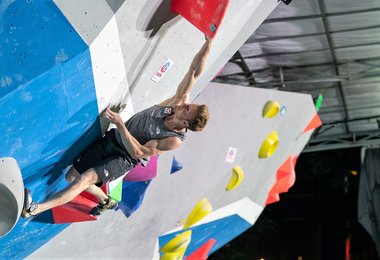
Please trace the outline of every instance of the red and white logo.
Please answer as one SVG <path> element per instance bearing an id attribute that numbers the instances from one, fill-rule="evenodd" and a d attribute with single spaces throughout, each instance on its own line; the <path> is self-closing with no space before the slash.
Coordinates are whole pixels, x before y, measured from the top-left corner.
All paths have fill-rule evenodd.
<path id="1" fill-rule="evenodd" d="M 157 83 L 161 81 L 161 80 L 168 71 L 173 64 L 173 61 L 169 59 L 168 58 L 160 68 L 153 76 L 151 79 L 155 82 Z"/>
<path id="2" fill-rule="evenodd" d="M 230 147 L 228 150 L 226 158 L 226 162 L 232 163 L 233 162 L 234 162 L 236 156 L 237 150 L 236 148 Z"/>

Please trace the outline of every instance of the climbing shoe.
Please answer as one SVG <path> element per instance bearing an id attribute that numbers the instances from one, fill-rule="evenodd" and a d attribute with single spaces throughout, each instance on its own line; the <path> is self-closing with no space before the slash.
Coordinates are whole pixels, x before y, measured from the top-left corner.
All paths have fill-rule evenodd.
<path id="1" fill-rule="evenodd" d="M 105 204 L 104 204 L 100 202 L 99 203 L 97 206 L 91 209 L 90 214 L 94 216 L 98 216 L 102 214 L 103 211 L 108 210 L 112 210 L 118 207 L 118 203 L 109 196 L 108 195 L 108 199 L 107 199 Z"/>
<path id="2" fill-rule="evenodd" d="M 24 218 L 28 218 L 35 215 L 35 214 L 32 213 L 37 209 L 38 205 L 39 204 L 34 203 L 32 197 L 31 192 L 29 189 L 25 188 L 24 191 L 24 202 L 23 209 L 21 213 L 21 216 Z"/>

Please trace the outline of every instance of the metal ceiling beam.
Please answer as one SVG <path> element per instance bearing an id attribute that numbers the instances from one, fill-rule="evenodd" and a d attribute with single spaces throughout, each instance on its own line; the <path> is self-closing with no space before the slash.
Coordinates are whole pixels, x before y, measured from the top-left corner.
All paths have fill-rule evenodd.
<path id="1" fill-rule="evenodd" d="M 244 58 L 241 54 L 240 51 L 237 51 L 235 54 L 235 55 L 239 60 L 240 58 L 240 62 L 239 64 L 243 71 L 245 76 L 247 79 L 249 83 L 249 85 L 255 85 L 256 83 L 254 76 L 254 75 L 247 64 Z"/>
<path id="2" fill-rule="evenodd" d="M 371 43 L 366 43 L 347 45 L 346 46 L 332 47 L 330 49 L 330 43 L 328 48 L 324 48 L 308 50 L 289 52 L 284 52 L 270 53 L 255 55 L 249 56 L 245 56 L 244 59 L 253 59 L 258 58 L 275 56 L 286 55 L 302 54 L 306 53 L 317 52 L 330 51 L 334 51 L 334 59 L 336 60 L 337 58 L 335 52 L 335 50 L 347 49 L 348 48 L 363 47 L 374 46 L 378 45 L 380 48 L 380 42 L 375 42 Z"/>
<path id="3" fill-rule="evenodd" d="M 246 44 L 263 42 L 280 40 L 289 39 L 300 38 L 307 37 L 322 36 L 326 34 L 324 33 L 312 33 L 308 34 L 293 35 L 281 36 L 273 36 L 269 37 L 255 38 L 246 42 Z"/>
<path id="4" fill-rule="evenodd" d="M 345 75 L 337 76 L 336 75 L 332 76 L 330 73 L 330 69 L 334 64 L 329 63 L 325 64 L 325 69 L 320 71 L 314 69 L 313 70 L 314 66 L 306 67 L 297 66 L 291 67 L 273 67 L 266 69 L 255 71 L 251 71 L 252 74 L 257 77 L 275 76 L 279 69 L 282 69 L 282 71 L 286 72 L 286 75 L 307 75 L 307 79 L 315 80 L 322 79 L 326 79 L 333 78 L 333 82 L 337 79 L 343 81 L 348 81 L 353 84 L 358 80 L 365 78 L 380 78 L 380 64 L 374 64 L 366 62 L 348 62 L 338 65 L 341 66 L 345 66 L 347 69 Z M 241 72 L 237 72 L 235 73 L 222 75 L 218 77 L 222 79 L 235 78 L 241 80 L 240 76 L 245 75 Z M 355 73 L 351 73 L 348 68 L 355 65 L 353 64 L 360 64 L 368 67 Z M 269 84 L 275 83 L 278 81 L 266 82 Z M 229 61 L 232 63 L 237 63 L 239 62 L 233 61 Z"/>
<path id="5" fill-rule="evenodd" d="M 372 131 L 374 132 L 369 132 L 365 134 L 361 133 L 353 133 L 349 136 L 344 137 L 340 136 L 333 138 L 325 139 L 324 141 L 320 141 L 311 139 L 311 140 L 307 145 L 303 151 L 304 152 L 313 152 L 330 150 L 350 148 L 357 147 L 372 147 L 380 145 L 380 131 Z"/>
<path id="6" fill-rule="evenodd" d="M 361 63 L 373 61 L 380 61 L 380 56 L 372 56 L 374 57 L 359 59 L 355 59 L 344 61 L 338 61 L 337 66 L 345 65 L 348 63 Z M 305 65 L 291 66 L 281 66 L 285 69 L 288 68 L 305 68 L 303 69 L 309 68 L 325 66 L 330 66 L 334 65 L 333 63 L 329 62 L 325 62 L 323 63 L 314 63 Z M 254 73 L 265 71 L 272 71 L 273 69 L 273 67 L 269 67 L 267 68 L 256 70 L 251 70 L 253 74 Z M 229 62 L 234 62 L 234 58 L 232 57 Z M 230 75 L 234 75 L 235 73 L 233 74 L 228 74 Z"/>
<path id="7" fill-rule="evenodd" d="M 310 19 L 321 18 L 321 15 L 304 15 L 306 16 L 302 16 L 286 17 L 266 19 L 263 23 L 285 22 L 289 21 L 306 20 Z M 325 16 L 328 17 L 338 16 L 347 15 L 357 14 L 361 13 L 380 12 L 380 7 L 371 9 L 366 9 L 351 11 L 341 12 L 329 13 L 325 13 Z"/>
<path id="8" fill-rule="evenodd" d="M 341 112 L 340 108 L 342 107 L 338 107 L 334 105 L 328 107 L 324 106 L 324 109 L 318 112 L 320 113 L 317 113 L 321 116 L 327 116 L 330 114 L 340 113 Z M 380 104 L 376 103 L 376 105 L 373 105 L 373 103 L 371 104 L 367 104 L 363 106 L 356 107 L 352 106 L 350 106 L 349 111 L 355 111 L 366 110 L 371 109 L 372 110 L 376 109 L 378 112 L 380 109 Z"/>
<path id="9" fill-rule="evenodd" d="M 380 42 L 372 42 L 370 43 L 364 43 L 348 45 L 336 47 L 334 47 L 334 50 L 346 49 L 348 48 L 363 47 L 374 46 L 378 45 L 380 48 Z"/>
<path id="10" fill-rule="evenodd" d="M 358 79 L 365 78 L 369 79 L 372 78 L 379 78 L 380 76 L 378 73 L 375 72 L 371 74 L 366 74 L 360 73 L 356 79 L 356 74 L 347 75 L 341 76 L 335 76 L 327 78 L 326 76 L 317 77 L 304 79 L 292 80 L 281 82 L 280 80 L 276 81 L 271 81 L 263 83 L 256 83 L 253 87 L 269 87 L 282 86 L 284 82 L 286 86 L 292 86 L 302 84 L 325 83 L 335 83 L 348 82 L 352 82 Z M 244 78 L 239 78 L 239 76 L 245 76 L 244 74 L 241 73 L 219 76 L 213 80 L 216 82 L 225 83 L 223 82 L 236 83 L 247 83 L 247 80 Z M 332 88 L 334 87 L 321 87 L 321 89 Z M 316 87 L 312 89 L 319 89 Z M 293 88 L 292 91 L 296 91 Z M 303 90 L 305 89 L 300 89 Z"/>
<path id="11" fill-rule="evenodd" d="M 246 44 L 262 42 L 289 39 L 301 38 L 305 37 L 324 36 L 326 32 L 322 32 L 320 33 L 316 33 L 304 34 L 296 35 L 280 36 L 276 36 L 261 38 L 255 38 L 252 40 L 247 40 Z M 338 30 L 334 30 L 330 31 L 331 34 L 344 33 L 349 32 L 353 32 L 367 30 L 376 29 L 380 29 L 380 25 L 374 25 L 372 26 L 367 26 L 358 28 L 348 29 Z"/>
<path id="12" fill-rule="evenodd" d="M 348 134 L 341 134 L 337 135 L 323 136 L 316 138 L 310 139 L 309 144 L 315 144 L 325 142 L 330 142 L 338 139 L 342 139 L 342 140 L 346 139 L 348 140 L 355 136 L 355 138 L 367 138 L 367 140 L 369 136 L 373 136 L 378 134 L 380 131 L 378 130 L 372 130 L 370 131 L 362 131 L 354 133 Z"/>
<path id="13" fill-rule="evenodd" d="M 305 50 L 301 51 L 297 51 L 289 52 L 291 51 L 285 52 L 267 53 L 257 55 L 247 56 L 243 57 L 246 59 L 252 59 L 259 58 L 276 56 L 285 55 L 291 55 L 308 53 L 315 52 L 329 51 L 331 49 L 329 48 L 319 48 L 321 49 Z"/>
<path id="14" fill-rule="evenodd" d="M 321 127 L 330 125 L 334 125 L 342 123 L 352 122 L 361 121 L 365 120 L 376 119 L 380 118 L 380 115 L 374 115 L 376 116 L 371 116 L 355 118 L 344 120 L 338 120 L 327 122 L 323 122 L 322 126 Z"/>
<path id="15" fill-rule="evenodd" d="M 337 57 L 334 48 L 333 40 L 331 35 L 330 32 L 330 27 L 329 22 L 327 19 L 327 14 L 325 4 L 323 0 L 318 0 L 319 7 L 322 19 L 326 33 L 326 35 L 331 54 L 335 72 L 338 77 L 339 75 L 339 71 L 337 63 Z M 340 96 L 343 108 L 344 108 L 345 120 L 348 120 L 349 117 L 347 109 L 347 106 L 344 93 L 340 82 L 337 82 L 339 94 Z M 349 133 L 350 131 L 347 123 L 345 124 L 346 132 Z"/>
<path id="16" fill-rule="evenodd" d="M 263 23 L 263 24 L 279 22 L 287 22 L 292 21 L 305 20 L 312 19 L 321 18 L 321 16 L 317 14 L 318 15 L 312 15 L 298 16 L 288 17 L 274 18 L 266 19 Z"/>

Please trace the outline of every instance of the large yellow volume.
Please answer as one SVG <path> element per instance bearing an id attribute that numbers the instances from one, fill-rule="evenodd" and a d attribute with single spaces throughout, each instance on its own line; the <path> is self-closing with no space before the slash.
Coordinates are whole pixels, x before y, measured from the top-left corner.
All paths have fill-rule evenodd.
<path id="1" fill-rule="evenodd" d="M 194 224 L 203 218 L 207 215 L 213 210 L 211 205 L 207 198 L 203 198 L 202 200 L 197 203 L 189 215 L 185 222 L 183 229 L 186 229 Z"/>
<path id="2" fill-rule="evenodd" d="M 272 156 L 276 150 L 278 146 L 279 142 L 279 138 L 276 131 L 274 131 L 270 133 L 263 142 L 259 151 L 258 157 L 261 158 L 267 158 Z"/>
<path id="3" fill-rule="evenodd" d="M 160 249 L 160 252 L 171 253 L 175 252 L 179 252 L 182 250 L 186 250 L 187 247 L 191 240 L 192 231 L 190 230 L 189 230 L 177 235 L 177 236 L 172 239 Z"/>
<path id="4" fill-rule="evenodd" d="M 240 185 L 242 181 L 244 176 L 244 172 L 243 171 L 239 166 L 234 166 L 236 167 L 233 167 L 232 175 L 230 180 L 226 187 L 226 190 L 229 191 L 234 189 Z"/>

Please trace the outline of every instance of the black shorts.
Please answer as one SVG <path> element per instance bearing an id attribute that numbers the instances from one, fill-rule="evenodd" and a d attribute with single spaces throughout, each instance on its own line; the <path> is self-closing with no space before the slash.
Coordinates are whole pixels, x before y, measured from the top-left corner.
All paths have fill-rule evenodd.
<path id="1" fill-rule="evenodd" d="M 103 137 L 92 144 L 86 149 L 82 153 L 73 163 L 74 168 L 81 174 L 82 174 L 92 167 L 100 178 L 100 182 L 95 184 L 99 187 L 108 182 L 116 179 L 124 174 L 136 166 L 138 162 L 136 159 L 132 159 L 123 146 L 118 143 L 115 138 L 115 130 L 113 129 L 106 133 Z"/>

